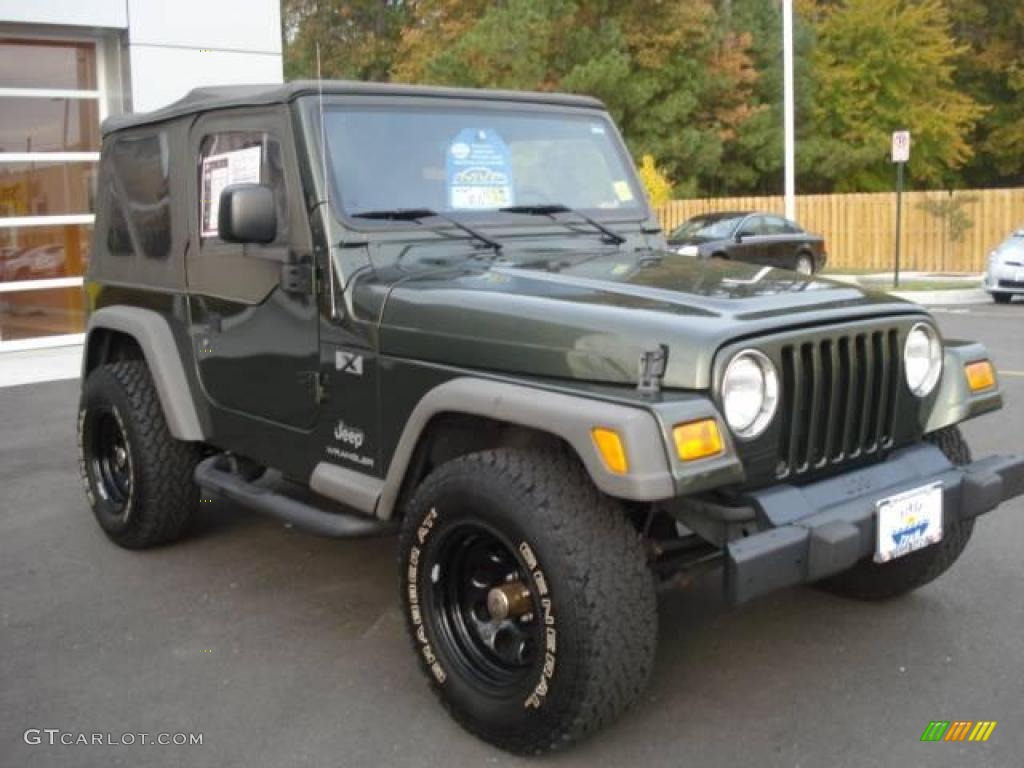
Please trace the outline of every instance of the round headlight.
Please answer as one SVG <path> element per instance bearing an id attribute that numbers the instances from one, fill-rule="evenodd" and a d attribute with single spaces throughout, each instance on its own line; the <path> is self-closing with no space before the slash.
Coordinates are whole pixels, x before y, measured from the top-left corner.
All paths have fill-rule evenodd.
<path id="1" fill-rule="evenodd" d="M 762 433 L 771 421 L 777 408 L 779 391 L 777 374 L 773 364 L 764 354 L 753 350 L 745 350 L 735 355 L 727 366 L 722 380 L 721 391 L 723 414 L 728 425 L 735 434 L 744 438 L 752 438 Z"/>
<path id="2" fill-rule="evenodd" d="M 906 338 L 903 355 L 904 368 L 907 385 L 914 394 L 920 397 L 926 396 L 933 390 L 941 375 L 943 359 L 943 349 L 936 332 L 930 325 L 919 323 L 913 327 Z"/>

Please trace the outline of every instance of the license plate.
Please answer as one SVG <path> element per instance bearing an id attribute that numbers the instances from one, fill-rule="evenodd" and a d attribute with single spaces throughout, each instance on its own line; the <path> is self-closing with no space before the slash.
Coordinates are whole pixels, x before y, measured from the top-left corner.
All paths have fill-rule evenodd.
<path id="1" fill-rule="evenodd" d="M 943 535 L 943 495 L 941 482 L 928 485 L 876 501 L 877 529 L 878 533 L 875 562 L 884 563 L 940 541 Z"/>

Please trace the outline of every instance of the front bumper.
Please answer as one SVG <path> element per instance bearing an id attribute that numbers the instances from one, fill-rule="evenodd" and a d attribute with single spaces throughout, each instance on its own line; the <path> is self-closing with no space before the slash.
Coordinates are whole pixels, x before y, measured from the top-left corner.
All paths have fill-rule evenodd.
<path id="1" fill-rule="evenodd" d="M 982 285 L 983 289 L 990 293 L 1004 293 L 1019 294 L 1024 293 L 1024 266 L 1017 264 L 996 263 L 989 265 L 985 274 Z"/>
<path id="2" fill-rule="evenodd" d="M 953 466 L 938 448 L 926 442 L 896 452 L 883 463 L 803 486 L 780 485 L 749 494 L 763 531 L 728 543 L 726 550 L 725 578 L 727 595 L 738 603 L 779 588 L 815 581 L 842 571 L 874 553 L 877 533 L 876 501 L 934 482 L 943 483 L 943 526 L 989 512 L 1004 501 L 1024 494 L 1024 457 L 990 456 L 962 467 Z"/>

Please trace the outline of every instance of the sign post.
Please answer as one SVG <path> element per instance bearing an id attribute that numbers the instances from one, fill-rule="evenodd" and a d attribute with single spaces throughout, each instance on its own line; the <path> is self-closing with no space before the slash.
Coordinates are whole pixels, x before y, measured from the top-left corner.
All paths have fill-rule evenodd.
<path id="1" fill-rule="evenodd" d="M 892 132 L 891 158 L 897 169 L 896 233 L 894 271 L 894 289 L 899 287 L 901 229 L 901 212 L 904 166 L 908 162 L 910 154 L 910 132 L 905 130 Z"/>

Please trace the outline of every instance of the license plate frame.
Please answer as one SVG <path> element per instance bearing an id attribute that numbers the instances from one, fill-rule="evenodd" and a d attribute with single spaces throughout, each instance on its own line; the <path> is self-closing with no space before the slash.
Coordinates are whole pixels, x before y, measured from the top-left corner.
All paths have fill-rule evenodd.
<path id="1" fill-rule="evenodd" d="M 875 563 L 886 563 L 940 542 L 944 533 L 943 486 L 941 482 L 935 482 L 880 499 L 875 502 L 877 536 L 874 558 Z"/>

